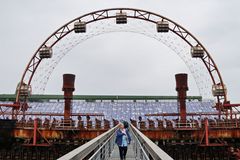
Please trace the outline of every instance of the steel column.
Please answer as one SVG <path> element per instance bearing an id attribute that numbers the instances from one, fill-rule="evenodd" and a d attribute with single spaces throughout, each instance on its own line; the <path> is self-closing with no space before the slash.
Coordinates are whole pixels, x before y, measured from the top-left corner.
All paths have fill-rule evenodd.
<path id="1" fill-rule="evenodd" d="M 64 92 L 65 105 L 64 108 L 64 120 L 69 120 L 70 118 L 71 112 L 71 108 L 72 102 L 73 92 L 75 89 L 74 87 L 75 75 L 71 74 L 64 74 L 63 77 L 63 89 L 62 89 Z"/>
<path id="2" fill-rule="evenodd" d="M 33 145 L 36 145 L 37 139 L 37 123 L 38 123 L 37 119 L 34 119 L 34 130 L 33 141 Z"/>
<path id="3" fill-rule="evenodd" d="M 177 74 L 175 75 L 176 81 L 176 90 L 178 93 L 178 100 L 180 107 L 180 115 L 181 123 L 186 123 L 186 101 L 185 103 L 186 99 L 186 91 L 188 91 L 187 76 L 187 74 Z"/>
<path id="4" fill-rule="evenodd" d="M 208 132 L 209 134 L 208 129 L 208 120 L 206 117 L 205 122 L 205 142 L 207 147 L 209 144 L 209 139 Z"/>

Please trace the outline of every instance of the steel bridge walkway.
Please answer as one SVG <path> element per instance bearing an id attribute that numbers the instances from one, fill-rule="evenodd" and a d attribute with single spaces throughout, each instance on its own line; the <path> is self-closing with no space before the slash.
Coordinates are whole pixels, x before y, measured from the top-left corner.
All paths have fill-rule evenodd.
<path id="1" fill-rule="evenodd" d="M 115 143 L 115 139 L 117 128 L 118 130 L 118 125 L 117 125 L 106 132 L 102 134 L 81 146 L 77 148 L 65 155 L 59 158 L 58 160 L 120 160 L 119 151 L 118 147 Z M 128 147 L 127 155 L 126 156 L 126 160 L 174 160 L 167 154 L 148 138 L 132 125 L 130 125 L 130 132 L 132 139 L 131 143 Z"/>

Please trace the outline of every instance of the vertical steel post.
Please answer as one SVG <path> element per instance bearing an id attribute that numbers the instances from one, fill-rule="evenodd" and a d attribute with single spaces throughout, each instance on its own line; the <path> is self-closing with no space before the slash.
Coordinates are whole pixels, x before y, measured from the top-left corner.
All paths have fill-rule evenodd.
<path id="1" fill-rule="evenodd" d="M 208 120 L 209 119 L 205 118 L 205 142 L 207 147 L 209 144 L 208 131 Z"/>
<path id="2" fill-rule="evenodd" d="M 36 118 L 34 120 L 34 130 L 33 141 L 33 145 L 36 145 L 37 139 L 37 124 L 38 122 Z"/>
<path id="3" fill-rule="evenodd" d="M 71 108 L 72 102 L 73 92 L 75 89 L 74 87 L 75 75 L 71 74 L 64 74 L 63 77 L 63 86 L 62 90 L 64 91 L 64 98 L 65 102 L 64 111 L 64 120 L 69 120 L 70 118 L 71 112 Z"/>
<path id="4" fill-rule="evenodd" d="M 180 106 L 180 115 L 181 123 L 186 123 L 186 99 L 187 93 L 186 93 L 188 90 L 187 78 L 187 74 L 181 73 L 182 74 L 177 74 L 175 75 L 176 83 L 176 90 L 178 93 L 178 102 Z"/>

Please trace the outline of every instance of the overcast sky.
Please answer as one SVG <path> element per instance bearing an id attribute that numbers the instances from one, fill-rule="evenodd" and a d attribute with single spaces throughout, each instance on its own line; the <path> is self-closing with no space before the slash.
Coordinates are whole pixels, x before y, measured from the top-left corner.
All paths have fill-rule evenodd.
<path id="1" fill-rule="evenodd" d="M 201 41 L 211 54 L 218 67 L 227 86 L 228 90 L 229 99 L 235 103 L 240 102 L 240 62 L 239 45 L 240 29 L 240 0 L 228 0 L 180 0 L 101 0 L 43 0 L 39 1 L 29 0 L 9 0 L 0 2 L 0 17 L 1 21 L 0 30 L 0 59 L 1 57 L 0 70 L 1 77 L 0 84 L 0 93 L 14 93 L 16 85 L 20 79 L 24 69 L 33 53 L 48 36 L 58 28 L 72 19 L 92 11 L 101 9 L 117 7 L 126 7 L 143 9 L 157 13 L 167 17 L 182 25 L 192 33 Z M 69 52 L 73 52 L 66 56 L 55 70 L 52 75 L 45 93 L 57 93 L 61 94 L 62 74 L 67 72 L 76 74 L 76 94 L 110 94 L 145 95 L 176 95 L 174 79 L 174 74 L 178 72 L 188 72 L 184 64 L 174 53 L 167 56 L 163 57 L 171 61 L 162 61 L 161 63 L 156 59 L 161 58 L 158 53 L 162 46 L 164 51 L 168 51 L 161 43 L 144 36 L 127 33 L 121 34 L 114 34 L 104 35 L 90 39 Z M 195 95 L 199 95 L 193 83 L 188 94 Z M 112 40 L 122 41 L 121 48 Z M 84 54 L 78 54 L 81 50 Z"/>

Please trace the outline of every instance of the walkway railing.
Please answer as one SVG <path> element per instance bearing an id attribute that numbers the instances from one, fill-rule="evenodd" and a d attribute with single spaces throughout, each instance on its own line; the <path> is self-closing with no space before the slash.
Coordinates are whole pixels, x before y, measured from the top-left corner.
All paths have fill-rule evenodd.
<path id="1" fill-rule="evenodd" d="M 106 160 L 111 158 L 111 154 L 114 148 L 115 142 L 115 134 L 118 126 L 115 126 L 115 127 L 111 129 L 90 141 L 72 151 L 57 160 L 82 160 L 86 159 L 91 160 Z M 130 125 L 130 133 L 132 137 L 133 152 L 136 160 L 174 160 L 167 154 L 148 138 L 132 125 Z"/>
<path id="2" fill-rule="evenodd" d="M 173 160 L 171 157 L 160 148 L 147 137 L 132 125 L 131 124 L 130 130 L 132 134 L 133 141 L 133 146 L 136 158 L 136 159 L 147 160 Z"/>
<path id="3" fill-rule="evenodd" d="M 83 145 L 79 147 L 65 155 L 59 158 L 58 160 L 82 160 L 86 159 L 87 160 L 92 159 L 97 160 L 97 159 L 101 160 L 108 159 L 111 155 L 114 145 L 114 141 L 115 131 L 117 130 L 118 126 L 115 126 L 115 127 L 111 129 L 106 132 L 95 138 Z"/>

